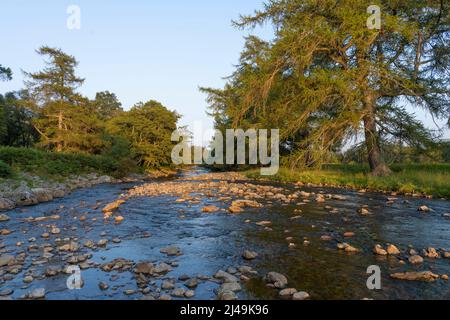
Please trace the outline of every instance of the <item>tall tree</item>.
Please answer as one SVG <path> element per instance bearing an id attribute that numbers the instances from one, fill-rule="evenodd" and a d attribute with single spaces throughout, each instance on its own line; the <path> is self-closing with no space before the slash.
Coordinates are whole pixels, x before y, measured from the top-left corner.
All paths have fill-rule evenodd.
<path id="1" fill-rule="evenodd" d="M 269 22 L 275 26 L 276 34 L 272 42 L 252 39 L 245 51 L 245 57 L 229 82 L 238 99 L 238 105 L 227 108 L 236 124 L 255 117 L 267 119 L 266 123 L 279 126 L 283 137 L 292 137 L 306 130 L 307 135 L 295 145 L 295 162 L 313 162 L 320 159 L 327 150 L 349 137 L 362 134 L 366 145 L 369 164 L 373 175 L 385 175 L 391 173 L 382 156 L 381 140 L 386 134 L 385 129 L 394 127 L 398 117 L 392 116 L 401 113 L 406 102 L 425 109 L 438 118 L 448 118 L 450 114 L 449 83 L 450 32 L 449 3 L 444 1 L 430 1 L 408 0 L 404 1 L 328 0 L 271 0 L 264 5 L 264 9 L 249 16 L 242 16 L 236 25 L 243 28 L 250 27 Z M 368 7 L 375 3 L 381 8 L 382 17 L 381 30 L 367 28 Z M 404 117 L 405 128 L 422 130 L 413 117 Z M 256 43 L 262 49 L 252 50 Z"/>
<path id="2" fill-rule="evenodd" d="M 0 64 L 0 79 L 1 81 L 5 81 L 12 80 L 12 72 L 10 68 L 5 67 Z"/>
<path id="3" fill-rule="evenodd" d="M 108 130 L 111 134 L 124 137 L 131 143 L 131 149 L 139 164 L 149 168 L 154 167 L 171 166 L 171 151 L 174 145 L 171 139 L 171 135 L 177 128 L 177 122 L 180 116 L 176 112 L 170 111 L 159 102 L 151 100 L 145 103 L 139 103 L 132 107 L 130 111 L 124 112 L 110 121 L 108 125 Z"/>
<path id="4" fill-rule="evenodd" d="M 16 147 L 31 147 L 37 140 L 40 137 L 34 128 L 32 123 L 34 116 L 33 112 L 24 106 L 25 92 L 8 92 L 4 96 L 0 94 L 0 108 L 2 111 L 0 122 L 0 138 L 1 144 Z"/>
<path id="5" fill-rule="evenodd" d="M 105 91 L 96 93 L 95 100 L 93 101 L 93 105 L 97 113 L 99 118 L 103 120 L 108 120 L 116 116 L 123 111 L 121 102 L 120 102 L 115 94 L 108 91 Z"/>
<path id="6" fill-rule="evenodd" d="M 75 69 L 78 63 L 73 56 L 68 55 L 59 49 L 44 46 L 36 51 L 39 55 L 49 58 L 45 62 L 46 66 L 42 71 L 35 73 L 24 73 L 30 80 L 26 82 L 27 87 L 30 92 L 33 99 L 34 105 L 39 116 L 35 123 L 36 130 L 40 133 L 43 145 L 50 149 L 56 149 L 57 152 L 62 152 L 67 144 L 67 140 L 74 132 L 69 129 L 74 116 L 80 111 L 76 107 L 82 105 L 82 98 L 76 93 L 76 89 L 83 84 L 84 79 L 80 78 L 75 75 Z"/>

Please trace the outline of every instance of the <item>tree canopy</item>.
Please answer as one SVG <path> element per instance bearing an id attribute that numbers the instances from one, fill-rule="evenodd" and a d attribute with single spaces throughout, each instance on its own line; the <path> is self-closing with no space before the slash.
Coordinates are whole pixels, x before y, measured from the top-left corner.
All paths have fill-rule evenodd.
<path id="1" fill-rule="evenodd" d="M 223 90 L 204 88 L 218 127 L 228 124 L 235 126 L 251 126 L 271 128 L 280 128 L 283 142 L 289 153 L 288 161 L 292 165 L 309 165 L 320 164 L 335 148 L 343 145 L 356 136 L 363 136 L 367 151 L 367 159 L 373 175 L 384 175 L 390 173 L 382 154 L 382 140 L 403 137 L 404 143 L 422 145 L 430 141 L 431 133 L 411 114 L 407 113 L 405 107 L 411 105 L 425 109 L 437 118 L 446 119 L 450 116 L 449 92 L 449 76 L 450 36 L 448 3 L 441 1 L 392 1 L 334 0 L 321 1 L 305 0 L 271 0 L 264 5 L 264 9 L 240 18 L 234 25 L 241 28 L 251 28 L 268 22 L 275 27 L 275 38 L 268 42 L 253 36 L 248 37 L 238 65 Z M 367 7 L 372 4 L 380 5 L 382 16 L 381 30 L 369 29 L 366 24 L 368 18 Z"/>

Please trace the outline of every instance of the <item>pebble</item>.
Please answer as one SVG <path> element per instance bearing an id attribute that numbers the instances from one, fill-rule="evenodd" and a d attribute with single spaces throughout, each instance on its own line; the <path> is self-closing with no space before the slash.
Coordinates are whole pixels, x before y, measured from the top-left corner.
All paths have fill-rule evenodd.
<path id="1" fill-rule="evenodd" d="M 29 295 L 30 298 L 33 299 L 41 299 L 45 298 L 45 293 L 46 295 L 45 288 L 39 288 L 32 290 L 32 291 Z"/>
<path id="2" fill-rule="evenodd" d="M 284 289 L 279 292 L 279 296 L 284 297 L 288 297 L 289 295 L 289 297 L 298 292 L 297 291 L 295 288 L 286 288 L 288 289 Z"/>
<path id="3" fill-rule="evenodd" d="M 104 291 L 108 289 L 109 287 L 109 285 L 107 283 L 103 282 L 99 282 L 98 286 L 100 289 L 100 290 Z"/>
<path id="4" fill-rule="evenodd" d="M 390 255 L 398 255 L 400 254 L 400 250 L 394 245 L 390 244 L 391 245 L 388 245 L 387 249 L 387 253 Z"/>
<path id="5" fill-rule="evenodd" d="M 198 282 L 197 278 L 193 278 L 189 280 L 185 283 L 185 286 L 191 289 L 196 288 L 198 286 Z"/>
<path id="6" fill-rule="evenodd" d="M 187 290 L 184 295 L 185 295 L 186 298 L 191 298 L 195 296 L 195 291 L 191 290 Z"/>
<path id="7" fill-rule="evenodd" d="M 276 289 L 277 288 L 279 289 L 283 289 L 287 286 L 288 282 L 287 278 L 283 275 L 279 273 L 275 272 L 269 272 L 266 276 L 265 278 L 267 282 L 274 285 Z"/>
<path id="8" fill-rule="evenodd" d="M 382 255 L 385 256 L 389 253 L 380 246 L 382 245 L 376 245 L 374 248 L 374 253 L 378 255 Z"/>
<path id="9" fill-rule="evenodd" d="M 424 262 L 424 260 L 421 256 L 417 255 L 413 255 L 408 258 L 408 261 L 412 264 L 420 264 Z"/>
<path id="10" fill-rule="evenodd" d="M 171 281 L 168 281 L 166 280 L 162 282 L 161 287 L 164 290 L 170 290 L 175 288 L 175 284 Z"/>
<path id="11" fill-rule="evenodd" d="M 295 293 L 294 293 L 292 297 L 294 301 L 295 300 L 305 300 L 311 297 L 310 296 L 307 292 L 297 292 Z"/>
<path id="12" fill-rule="evenodd" d="M 258 257 L 258 253 L 257 253 L 253 251 L 245 250 L 242 255 L 243 258 L 247 260 L 253 260 L 257 258 Z"/>

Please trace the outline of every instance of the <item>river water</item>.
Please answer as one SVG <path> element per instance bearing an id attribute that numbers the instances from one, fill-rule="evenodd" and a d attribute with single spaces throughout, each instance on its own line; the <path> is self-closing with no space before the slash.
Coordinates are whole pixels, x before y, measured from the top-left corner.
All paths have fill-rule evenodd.
<path id="1" fill-rule="evenodd" d="M 372 251 L 375 244 L 393 243 L 403 251 L 399 258 L 407 261 L 406 251 L 410 246 L 419 251 L 429 247 L 450 249 L 450 219 L 443 215 L 450 212 L 450 202 L 445 200 L 430 200 L 401 197 L 392 205 L 386 204 L 386 195 L 373 193 L 361 194 L 353 191 L 324 189 L 302 190 L 340 194 L 348 197 L 346 201 L 329 200 L 323 204 L 313 202 L 303 205 L 300 219 L 291 220 L 299 206 L 277 204 L 247 211 L 236 216 L 224 213 L 206 214 L 200 211 L 206 205 L 219 205 L 210 198 L 202 196 L 201 203 L 189 206 L 174 201 L 178 198 L 170 196 L 131 198 L 120 209 L 120 213 L 125 219 L 120 225 L 104 221 L 101 207 L 114 200 L 136 184 L 103 185 L 76 191 L 65 198 L 31 207 L 5 212 L 11 220 L 0 223 L 0 228 L 14 231 L 10 235 L 0 236 L 1 254 L 17 255 L 26 251 L 27 257 L 22 271 L 11 276 L 4 268 L 0 274 L 0 292 L 10 288 L 13 292 L 8 298 L 18 299 L 35 288 L 46 288 L 46 299 L 139 299 L 143 293 L 125 294 L 125 290 L 138 290 L 133 272 L 107 273 L 95 266 L 81 271 L 85 286 L 78 290 L 68 290 L 66 283 L 68 275 L 63 273 L 53 277 L 41 276 L 48 266 L 64 267 L 65 263 L 60 255 L 56 255 L 43 265 L 31 265 L 42 252 L 28 252 L 27 248 L 30 244 L 41 246 L 47 243 L 54 246 L 55 236 L 45 239 L 40 236 L 52 225 L 62 229 L 58 237 L 74 239 L 80 243 L 90 240 L 121 238 L 121 243 L 109 242 L 106 248 L 93 250 L 81 249 L 83 253 L 92 252 L 91 262 L 101 264 L 117 258 L 125 258 L 135 261 L 163 261 L 178 264 L 166 277 L 213 275 L 219 270 L 250 264 L 260 274 L 243 285 L 243 290 L 237 294 L 240 299 L 278 299 L 278 291 L 266 287 L 262 276 L 271 270 L 287 275 L 289 286 L 309 293 L 312 299 L 450 299 L 449 281 L 441 280 L 432 283 L 392 280 L 389 275 L 396 272 L 428 270 L 440 275 L 450 273 L 450 259 L 428 259 L 420 266 L 401 265 L 398 258 L 375 256 Z M 215 299 L 219 284 L 214 281 L 201 281 L 195 292 L 195 299 Z M 381 290 L 368 290 L 366 283 L 368 277 L 367 268 L 372 265 L 380 266 L 382 273 Z M 171 259 L 160 253 L 160 249 L 169 245 L 177 245 L 184 254 Z M 345 241 L 362 251 L 354 255 L 337 250 L 337 243 Z M 26 218 L 47 216 L 59 214 L 60 220 L 40 222 L 26 222 Z M 241 253 L 246 249 L 257 251 L 258 258 L 250 262 L 242 260 Z M 267 230 L 245 220 L 257 221 L 268 220 L 273 222 L 272 230 Z M 362 218 L 356 211 L 364 205 L 369 205 L 373 214 Z M 421 205 L 426 205 L 434 210 L 425 214 L 416 210 Z M 34 279 L 29 285 L 23 282 L 24 275 L 33 275 Z M 344 239 L 342 233 L 350 231 L 356 233 L 352 239 Z M 110 288 L 105 291 L 99 290 L 99 282 L 109 283 Z M 340 210 L 340 214 L 330 213 L 324 206 L 331 206 Z M 286 237 L 294 237 L 295 248 L 289 248 Z M 331 235 L 334 240 L 326 242 L 319 238 L 325 234 Z M 161 280 L 156 279 L 153 288 L 159 287 Z M 200 174 L 201 169 L 186 175 Z M 294 190 L 294 185 L 282 185 Z M 24 243 L 21 247 L 16 246 L 17 242 Z M 310 245 L 303 245 L 306 238 Z M 80 222 L 80 216 L 88 217 Z"/>

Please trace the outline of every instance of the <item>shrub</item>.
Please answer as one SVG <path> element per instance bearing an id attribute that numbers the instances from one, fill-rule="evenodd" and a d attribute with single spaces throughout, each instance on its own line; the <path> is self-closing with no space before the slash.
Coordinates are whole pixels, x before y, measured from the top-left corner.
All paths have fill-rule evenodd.
<path id="1" fill-rule="evenodd" d="M 12 168 L 7 164 L 4 162 L 0 160 L 0 177 L 2 178 L 6 178 L 12 176 L 13 172 Z"/>

